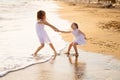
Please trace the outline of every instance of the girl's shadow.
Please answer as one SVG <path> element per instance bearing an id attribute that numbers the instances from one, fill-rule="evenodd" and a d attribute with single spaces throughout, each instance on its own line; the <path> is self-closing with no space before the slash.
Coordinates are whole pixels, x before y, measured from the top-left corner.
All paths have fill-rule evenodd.
<path id="1" fill-rule="evenodd" d="M 76 56 L 74 62 L 72 62 L 72 60 L 71 56 L 68 56 L 69 61 L 72 65 L 73 63 L 74 69 L 74 74 L 75 78 L 74 76 L 75 80 L 82 80 L 83 77 L 85 72 L 86 64 L 85 63 L 79 62 L 78 56 L 77 58 Z"/>

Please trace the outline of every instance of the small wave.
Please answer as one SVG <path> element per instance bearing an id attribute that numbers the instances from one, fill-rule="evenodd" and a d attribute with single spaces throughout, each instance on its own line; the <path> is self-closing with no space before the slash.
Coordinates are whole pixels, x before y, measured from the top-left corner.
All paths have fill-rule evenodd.
<path id="1" fill-rule="evenodd" d="M 9 18 L 0 17 L 0 20 L 11 20 L 13 19 Z"/>
<path id="2" fill-rule="evenodd" d="M 22 69 L 26 68 L 35 64 L 42 63 L 49 61 L 51 59 L 52 55 L 41 55 L 37 57 L 36 58 L 32 56 L 21 57 L 13 56 L 9 56 L 7 57 L 3 56 L 3 57 L 0 61 L 0 63 L 3 63 L 1 64 L 0 65 L 0 77 L 2 77 L 11 72 L 17 71 Z"/>

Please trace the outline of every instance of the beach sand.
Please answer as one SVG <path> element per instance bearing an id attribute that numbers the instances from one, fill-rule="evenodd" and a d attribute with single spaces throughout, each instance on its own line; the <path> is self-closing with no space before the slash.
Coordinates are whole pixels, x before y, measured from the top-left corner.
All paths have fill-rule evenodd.
<path id="1" fill-rule="evenodd" d="M 114 36 L 111 31 L 107 32 L 100 29 L 94 24 L 102 20 L 102 21 L 104 20 L 100 18 L 102 17 L 97 17 L 94 19 L 93 15 L 92 11 L 93 12 L 91 8 L 90 9 L 86 8 L 82 8 L 82 12 L 80 11 L 79 10 L 78 6 L 69 6 L 65 3 L 61 2 L 55 2 L 53 3 L 59 4 L 62 8 L 58 12 L 59 15 L 64 19 L 76 22 L 80 24 L 81 26 L 81 30 L 86 33 L 88 39 L 87 43 L 84 47 L 80 47 L 79 51 L 80 53 L 80 54 L 79 58 L 76 58 L 73 56 L 68 57 L 64 54 L 67 50 L 68 42 L 65 48 L 60 52 L 61 55 L 57 57 L 55 61 L 51 63 L 51 61 L 45 62 L 47 63 L 37 64 L 19 71 L 12 72 L 3 77 L 0 78 L 0 80 L 120 80 L 119 73 L 120 75 L 120 61 L 109 55 L 102 55 L 108 53 L 113 55 L 114 54 L 118 59 L 120 55 L 114 52 L 110 53 L 107 51 L 115 51 L 114 48 L 111 50 L 111 46 L 110 48 L 105 46 L 105 50 L 103 54 L 99 54 L 91 52 L 89 52 L 87 51 L 102 52 L 100 47 L 99 43 L 103 41 L 108 44 L 107 40 L 111 39 L 110 41 L 114 40 L 117 43 L 119 43 L 119 37 L 118 32 L 116 32 L 115 31 Z M 62 35 L 66 41 L 71 41 L 72 39 L 72 35 L 68 34 L 62 34 Z M 117 47 L 116 52 L 117 52 L 119 48 L 120 47 Z M 86 10 L 91 10 L 91 12 L 90 12 Z M 107 37 L 109 35 L 112 37 Z M 104 36 L 105 37 L 100 37 L 100 36 Z M 74 53 L 73 51 L 72 49 L 72 53 Z M 89 17 L 90 19 L 86 18 Z M 78 14 L 79 16 L 79 17 L 77 16 Z M 96 14 L 95 11 L 94 13 Z M 104 19 L 107 20 L 109 19 Z M 100 33 L 97 32 L 99 31 Z M 116 38 L 111 38 L 114 37 Z M 87 30 L 86 28 L 87 26 Z M 94 29 L 95 27 L 95 31 Z M 118 37 L 116 37 L 117 35 Z M 77 12 L 74 12 L 75 11 Z M 84 50 L 81 50 L 82 49 Z M 118 55 L 118 57 L 117 56 Z"/>
<path id="2" fill-rule="evenodd" d="M 68 57 L 64 54 L 63 53 L 67 50 L 66 48 L 62 50 L 61 55 L 56 57 L 55 61 L 53 61 L 51 60 L 45 63 L 33 65 L 33 66 L 26 68 L 22 70 L 17 71 L 10 73 L 5 76 L 0 78 L 0 80 L 120 80 L 119 73 L 120 75 L 120 61 L 115 59 L 111 56 L 107 56 L 99 54 L 87 52 L 80 50 L 78 51 L 82 53 L 80 55 L 77 59 L 75 56 L 71 55 Z"/>
<path id="3" fill-rule="evenodd" d="M 71 3 L 60 2 L 56 2 L 61 6 L 63 7 L 57 12 L 60 14 L 61 18 L 68 20 L 72 23 L 73 22 L 77 22 L 79 25 L 80 30 L 84 32 L 86 34 L 87 38 L 87 44 L 84 46 L 79 46 L 79 48 L 84 50 L 94 52 L 110 55 L 112 55 L 117 58 L 120 59 L 120 30 L 119 32 L 120 28 L 120 9 L 113 9 L 115 8 L 111 9 L 99 8 L 91 8 L 87 7 L 83 4 L 72 5 Z M 112 28 L 108 29 L 100 28 L 101 23 L 106 24 L 108 25 L 105 26 L 109 25 L 108 26 L 112 24 L 109 24 L 110 22 L 114 25 L 113 26 L 117 24 L 119 28 L 118 32 L 117 30 L 110 29 Z M 63 38 L 67 41 L 71 42 L 72 40 L 72 35 L 70 34 L 62 34 Z M 114 24 L 112 23 L 115 21 L 119 21 L 118 23 Z"/>

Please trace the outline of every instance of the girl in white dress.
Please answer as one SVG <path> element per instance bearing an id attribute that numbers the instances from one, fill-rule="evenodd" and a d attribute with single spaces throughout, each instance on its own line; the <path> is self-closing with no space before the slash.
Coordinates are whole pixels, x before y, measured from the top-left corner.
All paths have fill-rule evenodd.
<path id="1" fill-rule="evenodd" d="M 37 49 L 33 55 L 33 56 L 37 56 L 37 53 L 43 48 L 45 43 L 48 43 L 53 51 L 54 51 L 54 56 L 55 54 L 54 60 L 55 58 L 57 54 L 57 53 L 54 47 L 49 38 L 47 33 L 44 28 L 45 25 L 47 25 L 53 29 L 55 31 L 60 31 L 52 25 L 46 21 L 46 15 L 45 11 L 41 10 L 37 12 L 37 18 L 36 29 L 37 35 L 41 44 Z"/>
<path id="2" fill-rule="evenodd" d="M 59 32 L 66 33 L 72 33 L 74 37 L 74 38 L 73 42 L 71 42 L 68 48 L 67 55 L 71 54 L 69 53 L 72 47 L 72 45 L 74 49 L 76 54 L 76 57 L 80 55 L 78 55 L 77 45 L 82 45 L 86 43 L 86 37 L 84 33 L 78 29 L 78 24 L 76 23 L 72 23 L 71 28 L 74 30 L 72 31 L 61 31 Z"/>

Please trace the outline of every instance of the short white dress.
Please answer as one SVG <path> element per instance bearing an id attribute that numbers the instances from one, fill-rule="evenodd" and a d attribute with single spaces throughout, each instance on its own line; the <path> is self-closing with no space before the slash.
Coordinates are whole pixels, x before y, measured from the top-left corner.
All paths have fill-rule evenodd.
<path id="1" fill-rule="evenodd" d="M 49 43 L 48 44 L 52 42 L 50 40 L 47 33 L 44 28 L 44 24 L 41 24 L 37 22 L 36 25 L 36 32 L 38 37 L 41 44 L 45 43 Z"/>
<path id="2" fill-rule="evenodd" d="M 85 36 L 82 34 L 80 34 L 78 29 L 76 29 L 72 31 L 72 33 L 74 36 L 74 41 L 72 42 L 75 42 L 79 44 L 80 45 L 84 45 L 86 43 Z"/>

